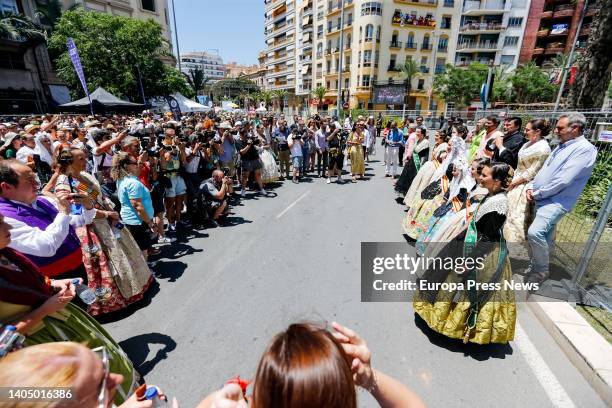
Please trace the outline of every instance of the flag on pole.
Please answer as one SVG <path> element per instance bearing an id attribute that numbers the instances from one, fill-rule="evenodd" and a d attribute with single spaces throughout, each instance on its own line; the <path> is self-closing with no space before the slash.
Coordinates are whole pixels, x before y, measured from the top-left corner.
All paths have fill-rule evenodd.
<path id="1" fill-rule="evenodd" d="M 68 53 L 84 91 L 89 100 L 90 104 L 91 113 L 93 114 L 93 107 L 91 103 L 91 98 L 87 86 L 81 62 L 79 54 L 76 46 L 72 38 L 70 36 L 67 40 Z"/>

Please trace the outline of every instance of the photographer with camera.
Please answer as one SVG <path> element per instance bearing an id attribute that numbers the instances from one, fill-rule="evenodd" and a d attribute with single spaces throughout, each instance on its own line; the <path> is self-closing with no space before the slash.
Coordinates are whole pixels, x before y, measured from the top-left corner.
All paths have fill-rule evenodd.
<path id="1" fill-rule="evenodd" d="M 201 134 L 193 134 L 189 137 L 185 151 L 186 160 L 184 164 L 184 170 L 183 174 L 187 190 L 187 213 L 192 223 L 197 223 L 194 203 L 201 181 L 202 181 L 199 174 L 199 168 L 201 164 L 204 165 L 203 154 L 202 150 L 205 148 L 204 143 L 204 136 Z"/>
<path id="2" fill-rule="evenodd" d="M 301 176 L 300 171 L 303 166 L 303 148 L 304 142 L 300 133 L 299 129 L 295 128 L 291 133 L 287 139 L 287 143 L 289 148 L 291 152 L 291 156 L 293 167 L 293 182 L 297 184 Z"/>
<path id="3" fill-rule="evenodd" d="M 236 147 L 240 154 L 241 162 L 241 197 L 245 197 L 248 180 L 251 173 L 254 173 L 255 180 L 259 188 L 259 194 L 266 195 L 261 176 L 261 169 L 264 167 L 256 147 L 262 143 L 259 137 L 250 134 L 246 125 L 239 128 L 239 139 L 236 140 Z"/>
<path id="4" fill-rule="evenodd" d="M 321 125 L 318 131 L 316 132 L 314 137 L 315 141 L 315 146 L 317 154 L 317 176 L 320 178 L 325 176 L 326 170 L 328 166 L 329 153 L 329 149 L 327 139 L 333 132 L 339 132 L 339 131 L 332 122 L 330 125 L 329 120 L 324 120 Z"/>
<path id="5" fill-rule="evenodd" d="M 281 180 L 288 179 L 289 178 L 290 164 L 290 149 L 287 140 L 289 135 L 289 131 L 287 127 L 287 123 L 284 121 L 278 121 L 278 128 L 274 133 L 274 140 L 277 146 L 278 152 L 278 157 L 280 169 L 281 176 Z"/>
<path id="6" fill-rule="evenodd" d="M 166 187 L 165 194 L 166 215 L 169 225 L 169 231 L 173 232 L 176 231 L 177 223 L 181 223 L 181 214 L 185 197 L 186 196 L 187 188 L 184 180 L 179 173 L 181 166 L 186 162 L 185 147 L 185 142 L 177 137 L 175 129 L 170 127 L 165 130 L 165 136 L 161 146 L 163 150 L 160 154 L 160 167 L 163 173 L 170 181 L 170 186 Z"/>
<path id="7" fill-rule="evenodd" d="M 235 166 L 236 157 L 235 136 L 237 132 L 228 121 L 223 121 L 218 126 L 219 133 L 221 136 L 221 143 L 220 164 L 222 168 L 227 168 L 229 171 L 225 174 L 232 179 L 236 174 L 236 164 Z"/>
<path id="8" fill-rule="evenodd" d="M 215 226 L 219 226 L 217 220 L 225 213 L 229 212 L 227 198 L 228 193 L 232 190 L 232 179 L 226 176 L 222 170 L 214 170 L 211 178 L 208 179 L 200 185 L 200 191 L 206 199 L 205 204 L 208 214 L 211 218 L 211 223 Z"/>

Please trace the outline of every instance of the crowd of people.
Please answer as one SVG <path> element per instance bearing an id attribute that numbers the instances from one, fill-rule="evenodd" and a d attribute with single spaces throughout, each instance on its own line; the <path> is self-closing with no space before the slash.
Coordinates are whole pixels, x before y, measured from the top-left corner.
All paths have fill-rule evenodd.
<path id="1" fill-rule="evenodd" d="M 342 183 L 345 167 L 352 183 L 365 178 L 365 163 L 375 151 L 377 134 L 381 131 L 381 118 L 347 118 L 341 125 L 336 118 L 292 118 L 290 126 L 283 115 L 252 116 L 192 114 L 179 118 L 144 111 L 141 115 L 50 115 L 20 118 L 0 124 L 0 324 L 0 355 L 9 354 L 0 359 L 0 387 L 67 387 L 75 392 L 72 401 L 58 401 L 48 406 L 87 407 L 146 407 L 152 404 L 143 397 L 142 379 L 123 350 L 94 317 L 116 312 L 141 300 L 156 279 L 155 271 L 162 246 L 173 246 L 178 232 L 203 226 L 218 227 L 231 212 L 231 206 L 249 193 L 265 196 L 271 183 L 290 179 L 297 184 L 307 176 Z M 420 398 L 397 381 L 370 366 L 370 350 L 355 332 L 336 324 L 333 331 L 310 324 L 296 323 L 274 338 L 260 362 L 249 401 L 250 406 L 318 406 L 339 407 L 356 406 L 355 384 L 369 391 L 382 407 L 423 407 Z M 246 406 L 244 382 L 233 381 L 203 401 L 201 407 Z M 303 356 L 312 354 L 315 347 L 319 356 L 305 364 Z M 24 403 L 17 398 L 7 406 L 21 407 Z M 23 339 L 8 349 L 3 347 L 18 338 Z M 296 351 L 288 356 L 285 347 Z M 301 380 L 294 382 L 299 371 Z"/>
<path id="2" fill-rule="evenodd" d="M 408 118 L 402 124 L 388 122 L 381 135 L 385 150 L 386 175 L 393 177 L 399 203 L 407 206 L 402 226 L 408 239 L 414 242 L 418 254 L 427 258 L 482 256 L 486 260 L 481 268 L 474 267 L 462 273 L 446 269 L 435 263 L 419 273 L 419 281 L 428 282 L 426 289 L 416 291 L 413 304 L 415 311 L 433 330 L 449 337 L 480 344 L 505 343 L 513 339 L 516 317 L 515 297 L 512 288 L 500 283 L 513 279 L 509 254 L 527 252 L 531 264 L 523 271 L 525 283 L 539 285 L 549 277 L 549 256 L 554 244 L 555 228 L 560 219 L 573 208 L 593 171 L 598 149 L 584 137 L 587 124 L 585 116 L 579 113 L 568 113 L 560 116 L 554 125 L 554 139 L 550 140 L 551 124 L 547 120 L 535 118 L 523 124 L 520 117 L 508 117 L 503 120 L 493 115 L 480 119 L 473 130 L 469 131 L 460 118 L 450 118 L 439 130 L 427 129 L 419 117 L 415 122 Z M 455 283 L 464 283 L 465 290 L 445 290 Z M 397 178 L 395 162 L 403 163 L 402 174 Z M 427 134 L 436 131 L 434 145 L 430 145 Z"/>

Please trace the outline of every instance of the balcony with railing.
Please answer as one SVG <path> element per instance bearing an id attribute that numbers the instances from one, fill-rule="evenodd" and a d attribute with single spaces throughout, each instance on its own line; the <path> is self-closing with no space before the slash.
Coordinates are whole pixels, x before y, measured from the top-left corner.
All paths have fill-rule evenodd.
<path id="1" fill-rule="evenodd" d="M 480 42 L 462 42 L 457 45 L 457 51 L 475 52 L 482 51 L 494 51 L 499 49 L 498 41 L 482 41 Z"/>
<path id="2" fill-rule="evenodd" d="M 500 14 L 504 13 L 506 5 L 503 1 L 483 1 L 483 2 L 471 0 L 467 0 L 464 4 L 463 9 L 463 15 L 469 15 Z"/>
<path id="3" fill-rule="evenodd" d="M 429 73 L 430 70 L 429 67 L 423 65 L 419 67 L 419 71 L 422 73 Z"/>
<path id="4" fill-rule="evenodd" d="M 439 44 L 437 48 L 437 51 L 443 53 L 449 52 L 448 51 L 448 45 L 446 44 Z"/>
<path id="5" fill-rule="evenodd" d="M 421 48 L 422 51 L 431 51 L 433 49 L 433 45 L 429 43 L 422 43 Z"/>
<path id="6" fill-rule="evenodd" d="M 342 9 L 342 0 L 336 0 L 329 5 L 327 9 L 328 17 L 338 12 Z M 350 7 L 353 6 L 353 0 L 344 0 L 344 6 L 345 10 Z"/>
<path id="7" fill-rule="evenodd" d="M 436 75 L 443 74 L 445 71 L 445 66 L 443 65 L 436 65 L 435 69 L 435 73 Z"/>
<path id="8" fill-rule="evenodd" d="M 399 72 L 401 71 L 400 67 L 395 65 L 396 64 L 390 64 L 387 69 L 388 72 Z"/>
<path id="9" fill-rule="evenodd" d="M 397 49 L 401 49 L 402 47 L 402 42 L 400 41 L 399 41 L 394 40 L 390 41 L 390 48 Z"/>
<path id="10" fill-rule="evenodd" d="M 423 16 L 418 16 L 415 14 L 408 13 L 404 13 L 400 11 L 395 11 L 392 17 L 392 25 L 400 26 L 405 27 L 405 26 L 414 27 L 420 27 L 432 29 L 435 28 L 436 20 L 431 17 Z"/>
<path id="11" fill-rule="evenodd" d="M 496 22 L 472 22 L 464 24 L 458 29 L 462 32 L 477 32 L 481 33 L 490 32 L 498 32 L 506 29 L 507 28 L 500 23 Z"/>
<path id="12" fill-rule="evenodd" d="M 438 4 L 438 0 L 393 0 L 396 2 L 394 3 L 405 4 L 414 4 L 426 6 L 431 6 L 436 7 Z"/>

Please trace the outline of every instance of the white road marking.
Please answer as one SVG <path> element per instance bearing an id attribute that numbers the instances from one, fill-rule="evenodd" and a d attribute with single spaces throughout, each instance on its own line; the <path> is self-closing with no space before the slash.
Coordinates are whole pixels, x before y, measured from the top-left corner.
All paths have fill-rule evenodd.
<path id="1" fill-rule="evenodd" d="M 308 190 L 286 208 L 280 213 L 276 216 L 276 219 L 279 219 L 285 214 L 294 206 L 300 201 L 307 196 L 310 192 L 310 190 Z"/>
<path id="2" fill-rule="evenodd" d="M 517 320 L 515 331 L 515 342 L 525 359 L 527 363 L 532 370 L 542 387 L 551 401 L 554 407 L 559 408 L 576 408 L 576 406 L 544 360 L 534 344 L 532 343 L 527 334 Z"/>

